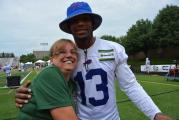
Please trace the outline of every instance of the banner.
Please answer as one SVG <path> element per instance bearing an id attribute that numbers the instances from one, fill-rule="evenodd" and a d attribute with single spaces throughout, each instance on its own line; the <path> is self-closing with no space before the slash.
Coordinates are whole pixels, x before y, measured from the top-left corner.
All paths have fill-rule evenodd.
<path id="1" fill-rule="evenodd" d="M 170 69 L 174 69 L 176 66 L 173 64 L 169 64 L 171 65 L 150 65 L 149 68 L 149 72 L 166 72 L 166 74 L 169 70 Z M 146 65 L 141 65 L 141 72 L 146 72 Z"/>

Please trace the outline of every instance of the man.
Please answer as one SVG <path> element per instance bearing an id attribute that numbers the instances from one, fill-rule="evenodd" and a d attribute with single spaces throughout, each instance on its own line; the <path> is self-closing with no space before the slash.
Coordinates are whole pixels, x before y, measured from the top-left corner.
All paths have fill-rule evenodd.
<path id="1" fill-rule="evenodd" d="M 79 61 L 76 69 L 73 74 L 73 77 L 77 84 L 77 113 L 79 120 L 120 120 L 117 108 L 115 93 L 115 79 L 117 79 L 121 88 L 137 106 L 140 110 L 144 112 L 151 120 L 170 120 L 170 118 L 162 114 L 158 108 L 153 102 L 136 80 L 135 76 L 131 71 L 127 64 L 127 56 L 124 47 L 116 43 L 96 38 L 93 35 L 93 31 L 97 29 L 100 25 L 102 21 L 101 16 L 92 12 L 90 7 L 87 3 L 83 2 L 74 2 L 67 10 L 67 18 L 59 24 L 60 27 L 63 31 L 73 35 L 75 41 L 78 47 Z M 16 95 L 16 106 L 21 106 L 26 101 L 22 99 L 26 99 L 28 98 L 26 93 L 28 89 L 23 87 L 18 89 Z"/>
<path id="2" fill-rule="evenodd" d="M 3 70 L 6 75 L 6 86 L 7 84 L 7 80 L 10 75 L 11 77 L 11 65 L 7 63 L 6 63 L 4 67 L 3 66 Z"/>
<path id="3" fill-rule="evenodd" d="M 148 57 L 147 57 L 145 62 L 146 72 L 148 75 L 150 71 L 150 61 Z"/>
<path id="4" fill-rule="evenodd" d="M 5 71 L 6 77 L 11 76 L 11 65 L 7 63 L 6 64 L 3 68 L 4 73 Z"/>

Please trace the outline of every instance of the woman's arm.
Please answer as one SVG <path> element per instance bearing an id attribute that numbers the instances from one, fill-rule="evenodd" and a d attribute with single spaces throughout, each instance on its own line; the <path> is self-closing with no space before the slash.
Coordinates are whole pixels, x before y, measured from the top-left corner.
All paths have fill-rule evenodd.
<path id="1" fill-rule="evenodd" d="M 50 112 L 52 116 L 53 119 L 56 120 L 78 120 L 76 115 L 74 111 L 72 106 L 66 106 L 68 107 L 63 107 L 51 109 Z"/>

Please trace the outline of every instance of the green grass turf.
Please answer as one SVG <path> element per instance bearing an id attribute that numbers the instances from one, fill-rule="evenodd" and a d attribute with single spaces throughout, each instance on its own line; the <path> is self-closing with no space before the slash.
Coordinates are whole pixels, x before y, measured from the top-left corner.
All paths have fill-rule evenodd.
<path id="1" fill-rule="evenodd" d="M 152 98 L 157 105 L 162 111 L 164 113 L 173 117 L 174 120 L 179 120 L 179 81 L 168 81 L 162 76 L 155 75 L 151 75 L 137 74 L 136 76 L 138 81 Z M 121 118 L 121 120 L 148 120 L 148 118 L 135 107 L 122 91 L 119 90 L 118 85 L 116 82 L 116 93 L 117 103 L 119 111 Z M 0 89 L 0 120 L 15 120 L 18 110 L 15 106 L 15 99 L 14 94 L 15 96 L 15 90 L 13 89 L 2 89 L 4 88 Z M 32 80 L 38 72 L 36 71 L 32 71 L 26 79 L 27 80 Z M 5 76 L 2 75 L 5 73 L 0 73 L 0 86 L 4 86 Z M 15 70 L 13 74 L 17 74 L 22 76 L 22 78 L 26 76 L 29 72 L 25 73 L 23 73 L 19 72 Z"/>
<path id="2" fill-rule="evenodd" d="M 149 75 L 137 74 L 136 76 L 139 82 L 157 105 L 161 110 L 164 113 L 170 116 L 175 120 L 179 119 L 179 81 L 167 81 L 163 76 L 153 75 Z M 116 95 L 118 102 L 117 102 L 120 115 L 122 120 L 148 120 L 148 118 L 136 108 L 133 104 L 126 96 L 122 91 L 118 90 L 116 92 L 117 93 L 117 97 Z M 116 83 L 116 88 L 118 89 L 118 85 Z"/>
<path id="3" fill-rule="evenodd" d="M 14 89 L 0 89 L 0 120 L 6 120 L 10 119 L 11 120 L 15 119 L 16 115 L 16 114 L 18 110 L 15 106 L 15 99 L 14 95 L 15 91 Z"/>
<path id="4" fill-rule="evenodd" d="M 16 117 L 18 110 L 15 106 L 15 89 L 6 88 L 2 88 L 5 86 L 6 77 L 4 73 L 2 72 L 0 72 L 0 88 L 1 86 L 0 91 L 0 120 L 15 120 L 16 118 Z M 25 84 L 26 80 L 32 80 L 35 76 L 37 73 L 36 71 L 32 71 L 31 74 L 28 75 L 28 73 L 32 70 L 29 70 L 22 72 L 15 70 L 13 70 L 12 73 L 12 75 L 20 75 L 22 80 L 25 76 L 29 75 L 28 76 L 24 81 Z"/>

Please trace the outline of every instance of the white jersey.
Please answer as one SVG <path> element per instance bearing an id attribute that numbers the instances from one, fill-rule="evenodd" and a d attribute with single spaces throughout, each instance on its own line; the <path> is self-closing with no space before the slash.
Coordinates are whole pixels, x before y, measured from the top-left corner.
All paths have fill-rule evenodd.
<path id="1" fill-rule="evenodd" d="M 5 65 L 3 69 L 6 74 L 6 76 L 11 76 L 11 66 L 10 65 L 6 65 L 6 67 Z"/>
<path id="2" fill-rule="evenodd" d="M 117 79 L 119 82 L 120 87 L 122 88 L 129 97 L 146 115 L 152 119 L 156 113 L 160 111 L 145 92 L 142 87 L 138 83 L 134 75 L 131 71 L 127 64 L 127 60 L 128 56 L 127 56 L 123 47 L 119 44 L 113 42 L 100 39 L 96 39 L 95 43 L 91 47 L 86 50 L 78 49 L 79 57 L 79 61 L 76 69 L 73 74 L 74 78 L 77 83 L 77 115 L 80 120 L 120 120 L 116 102 L 115 89 L 115 80 Z"/>

